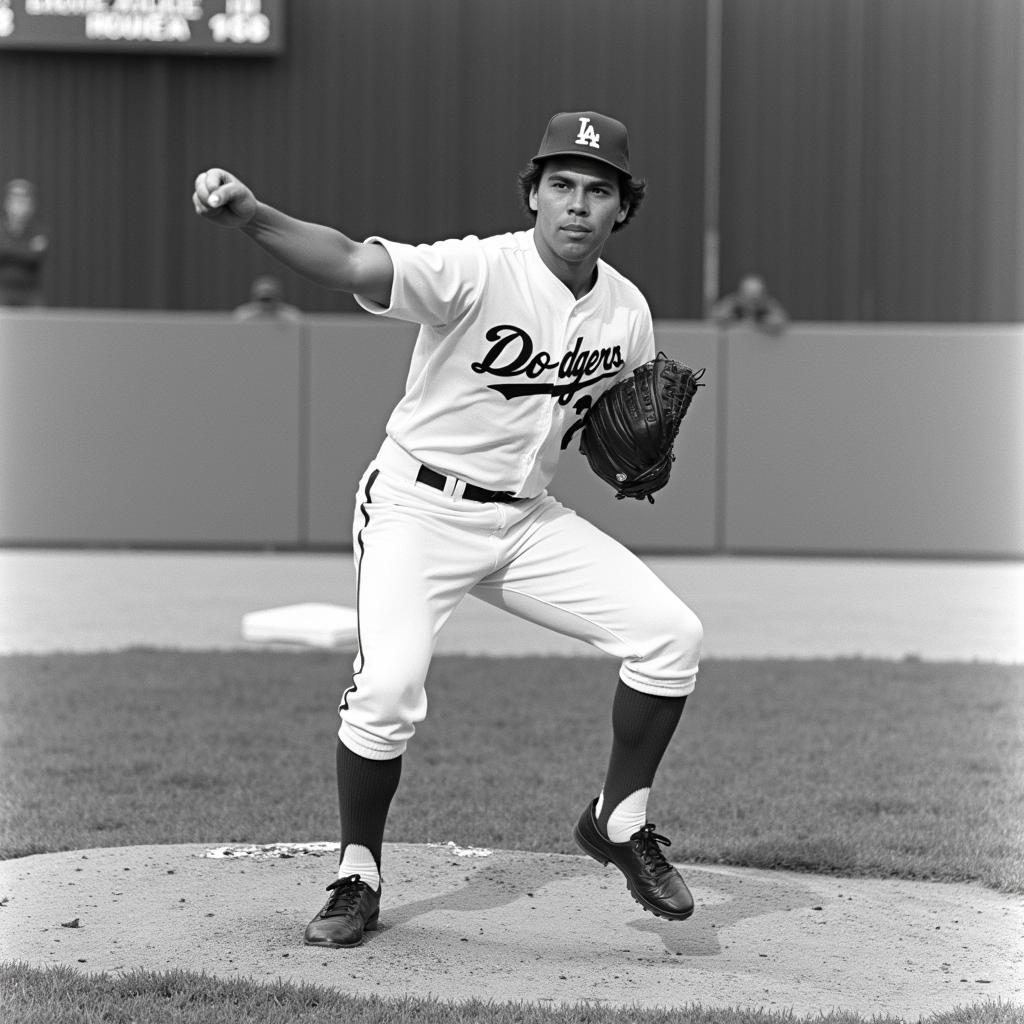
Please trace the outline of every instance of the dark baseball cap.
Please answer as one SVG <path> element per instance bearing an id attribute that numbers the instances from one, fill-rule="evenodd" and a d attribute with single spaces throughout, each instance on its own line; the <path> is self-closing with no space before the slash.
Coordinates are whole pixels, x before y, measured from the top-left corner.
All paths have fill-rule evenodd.
<path id="1" fill-rule="evenodd" d="M 537 163 L 549 157 L 571 155 L 583 156 L 606 164 L 627 175 L 631 175 L 629 163 L 628 136 L 626 126 L 618 120 L 594 111 L 556 113 L 549 121 L 537 154 L 532 158 L 532 162 Z"/>

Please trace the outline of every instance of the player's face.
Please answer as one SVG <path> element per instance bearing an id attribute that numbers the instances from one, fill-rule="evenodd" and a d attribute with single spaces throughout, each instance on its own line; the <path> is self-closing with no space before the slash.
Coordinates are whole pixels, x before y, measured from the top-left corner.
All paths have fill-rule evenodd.
<path id="1" fill-rule="evenodd" d="M 595 264 L 616 222 L 623 221 L 628 211 L 622 199 L 616 174 L 612 169 L 598 162 L 584 158 L 571 157 L 553 158 L 545 163 L 539 183 L 530 196 L 530 207 L 537 212 L 535 241 L 542 256 L 552 256 L 558 263 L 571 264 Z"/>

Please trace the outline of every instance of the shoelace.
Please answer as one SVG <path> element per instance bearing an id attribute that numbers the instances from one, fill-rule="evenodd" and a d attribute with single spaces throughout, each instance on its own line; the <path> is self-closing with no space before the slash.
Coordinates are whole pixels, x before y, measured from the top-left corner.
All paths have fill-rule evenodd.
<path id="1" fill-rule="evenodd" d="M 655 827 L 652 823 L 648 823 L 630 838 L 646 869 L 656 876 L 672 871 L 672 867 L 662 853 L 661 846 L 668 846 L 672 844 L 668 838 L 655 832 Z"/>
<path id="2" fill-rule="evenodd" d="M 331 897 L 321 912 L 320 917 L 336 916 L 354 912 L 357 908 L 362 895 L 363 889 L 368 887 L 358 874 L 353 875 L 338 879 L 326 887 L 331 893 Z"/>

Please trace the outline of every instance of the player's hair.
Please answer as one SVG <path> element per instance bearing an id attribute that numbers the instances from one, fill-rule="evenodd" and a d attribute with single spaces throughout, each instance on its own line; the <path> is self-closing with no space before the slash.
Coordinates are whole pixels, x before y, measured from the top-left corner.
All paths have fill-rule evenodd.
<path id="1" fill-rule="evenodd" d="M 612 233 L 624 227 L 632 220 L 645 198 L 647 185 L 646 179 L 637 179 L 616 171 L 621 197 L 629 204 L 625 218 L 613 226 Z M 530 208 L 529 200 L 533 189 L 539 185 L 543 171 L 543 162 L 535 163 L 531 161 L 518 173 L 518 183 L 522 205 L 531 219 L 536 220 L 536 212 Z"/>

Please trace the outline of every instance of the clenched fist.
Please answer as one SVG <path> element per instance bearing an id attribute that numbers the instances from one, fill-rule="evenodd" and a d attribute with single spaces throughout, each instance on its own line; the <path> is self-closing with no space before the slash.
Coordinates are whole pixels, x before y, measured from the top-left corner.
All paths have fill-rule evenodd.
<path id="1" fill-rule="evenodd" d="M 222 226 L 235 228 L 244 226 L 253 218 L 257 209 L 257 201 L 251 189 L 230 172 L 219 168 L 213 168 L 199 174 L 196 179 L 193 203 L 196 213 Z"/>

